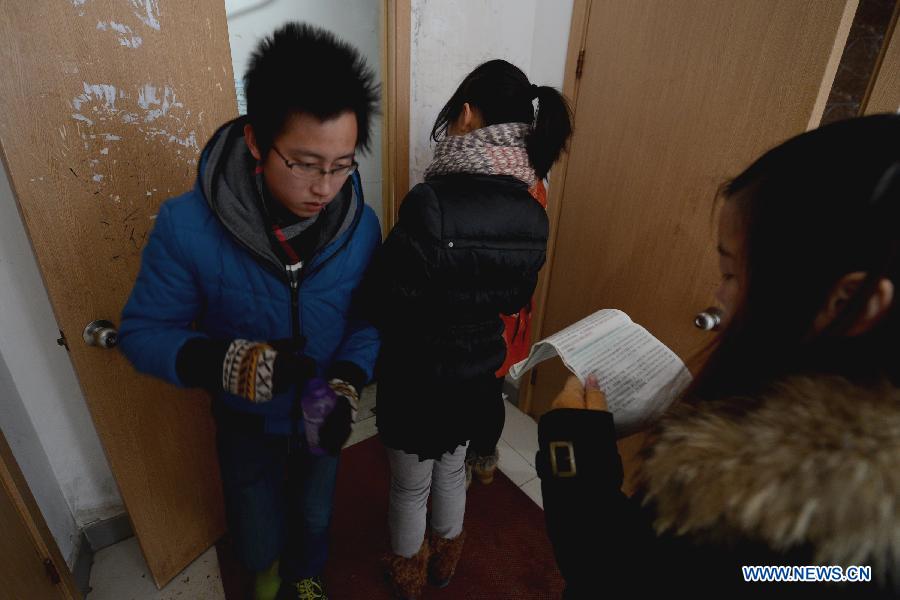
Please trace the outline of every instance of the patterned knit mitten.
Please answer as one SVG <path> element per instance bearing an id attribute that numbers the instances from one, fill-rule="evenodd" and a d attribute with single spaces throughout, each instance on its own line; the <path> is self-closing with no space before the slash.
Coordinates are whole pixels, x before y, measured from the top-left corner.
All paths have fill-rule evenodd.
<path id="1" fill-rule="evenodd" d="M 254 403 L 268 402 L 273 398 L 275 386 L 274 382 L 275 364 L 278 354 L 274 348 L 268 344 L 240 339 L 235 339 L 229 346 L 226 352 L 222 370 L 222 386 L 225 391 L 242 397 Z"/>

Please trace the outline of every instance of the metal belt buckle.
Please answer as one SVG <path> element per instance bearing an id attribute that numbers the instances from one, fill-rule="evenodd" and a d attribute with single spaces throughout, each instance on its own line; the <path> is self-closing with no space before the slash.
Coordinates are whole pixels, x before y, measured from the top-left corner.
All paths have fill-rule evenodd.
<path id="1" fill-rule="evenodd" d="M 577 473 L 573 444 L 567 441 L 556 441 L 549 444 L 551 466 L 552 472 L 555 477 L 566 478 L 574 477 Z"/>

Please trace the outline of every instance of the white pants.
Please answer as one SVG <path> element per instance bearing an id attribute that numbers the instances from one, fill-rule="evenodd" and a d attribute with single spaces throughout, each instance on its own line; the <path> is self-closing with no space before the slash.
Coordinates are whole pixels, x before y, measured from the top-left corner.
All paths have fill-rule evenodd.
<path id="1" fill-rule="evenodd" d="M 458 447 L 451 453 L 446 453 L 438 460 L 419 461 L 418 455 L 388 448 L 391 471 L 391 479 L 388 518 L 392 550 L 394 554 L 409 558 L 419 551 L 425 536 L 428 498 L 430 492 L 432 497 L 432 512 L 431 527 L 438 536 L 451 540 L 462 533 L 466 499 L 465 476 L 466 444 Z"/>

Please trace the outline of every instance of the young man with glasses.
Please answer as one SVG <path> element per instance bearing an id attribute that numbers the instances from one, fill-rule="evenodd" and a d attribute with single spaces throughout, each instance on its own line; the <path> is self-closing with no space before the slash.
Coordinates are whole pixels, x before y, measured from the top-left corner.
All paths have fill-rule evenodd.
<path id="1" fill-rule="evenodd" d="M 326 598 L 320 575 L 324 567 L 339 451 L 349 435 L 360 389 L 370 379 L 380 343 L 375 329 L 357 317 L 352 297 L 381 238 L 378 218 L 364 203 L 355 155 L 368 147 L 377 94 L 372 72 L 356 50 L 321 29 L 290 23 L 259 43 L 244 78 L 249 114 L 222 126 L 203 150 L 195 189 L 162 205 L 144 253 L 140 273 L 122 317 L 120 347 L 138 369 L 181 386 L 206 388 L 212 392 L 218 449 L 229 529 L 241 561 L 256 574 L 255 598 L 304 599 Z M 324 456 L 311 452 L 304 430 L 300 400 L 306 382 L 315 376 L 328 380 L 339 401 L 317 431 Z"/>

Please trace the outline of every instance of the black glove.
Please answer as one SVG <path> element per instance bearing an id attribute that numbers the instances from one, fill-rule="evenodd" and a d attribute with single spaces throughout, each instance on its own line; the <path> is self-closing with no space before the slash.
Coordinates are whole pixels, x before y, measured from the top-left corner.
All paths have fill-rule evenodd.
<path id="1" fill-rule="evenodd" d="M 185 343 L 176 358 L 176 371 L 181 382 L 187 387 L 202 387 L 213 392 L 225 391 L 239 395 L 254 403 L 270 401 L 273 396 L 286 390 L 293 384 L 301 386 L 310 378 L 315 376 L 316 368 L 315 361 L 308 357 L 298 355 L 293 351 L 294 343 L 290 340 L 279 340 L 269 343 L 244 340 L 213 340 L 206 338 L 194 338 Z"/>
<path id="2" fill-rule="evenodd" d="M 343 396 L 337 396 L 337 401 L 334 408 L 325 419 L 319 429 L 319 446 L 330 454 L 337 455 L 347 440 L 351 432 L 352 411 L 350 401 Z"/>
<path id="3" fill-rule="evenodd" d="M 316 376 L 316 363 L 311 357 L 296 353 L 294 341 L 290 339 L 274 340 L 267 343 L 275 349 L 277 353 L 274 365 L 273 381 L 275 394 L 282 393 L 295 384 L 301 392 L 308 380 Z"/>

